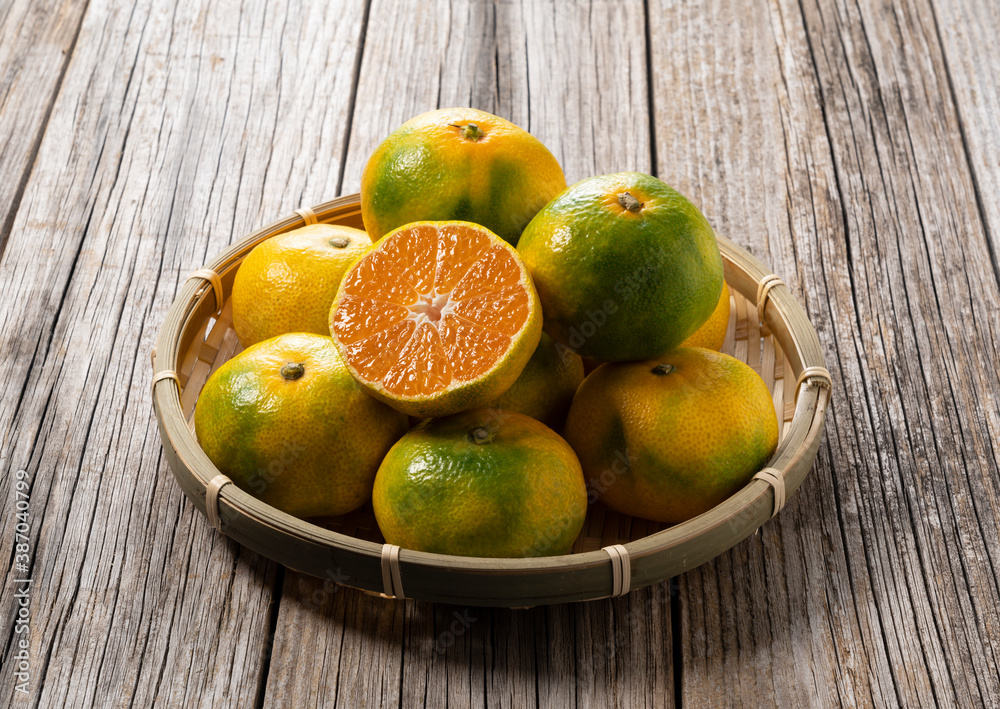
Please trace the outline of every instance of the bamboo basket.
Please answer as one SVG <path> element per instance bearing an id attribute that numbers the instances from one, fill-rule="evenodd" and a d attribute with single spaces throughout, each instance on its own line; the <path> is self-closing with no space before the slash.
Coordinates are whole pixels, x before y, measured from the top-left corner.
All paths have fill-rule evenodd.
<path id="1" fill-rule="evenodd" d="M 518 607 L 586 600 L 619 595 L 675 576 L 708 561 L 757 531 L 800 485 L 813 464 L 820 442 L 831 388 L 818 339 L 802 308 L 779 279 L 746 251 L 724 238 L 719 238 L 732 305 L 724 351 L 744 361 L 761 374 L 772 393 L 780 428 L 779 444 L 768 465 L 772 480 L 756 479 L 713 509 L 684 523 L 670 527 L 613 512 L 598 503 L 591 506 L 584 527 L 570 555 L 520 559 L 493 559 L 432 554 L 383 545 L 370 505 L 345 517 L 307 522 L 272 508 L 232 484 L 206 492 L 220 473 L 199 446 L 193 431 L 193 411 L 207 376 L 241 349 L 231 323 L 230 291 L 239 265 L 252 248 L 269 237 L 318 221 L 363 228 L 358 195 L 350 195 L 302 211 L 260 229 L 228 249 L 184 284 L 166 316 L 153 353 L 153 401 L 164 451 L 180 487 L 213 524 L 232 539 L 292 569 L 380 595 L 469 605 Z"/>

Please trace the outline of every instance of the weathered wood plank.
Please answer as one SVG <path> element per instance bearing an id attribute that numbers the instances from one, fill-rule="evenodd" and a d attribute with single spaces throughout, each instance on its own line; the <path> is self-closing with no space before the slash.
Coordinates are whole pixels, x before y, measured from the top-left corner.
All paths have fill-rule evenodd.
<path id="1" fill-rule="evenodd" d="M 132 5 L 94 1 L 87 12 L 0 267 L 0 358 L 6 371 L 0 387 L 0 428 L 3 432 L 0 484 L 5 513 L 14 499 L 13 472 L 22 468 L 31 474 L 30 566 L 33 577 L 29 701 L 40 706 L 252 706 L 260 693 L 277 567 L 217 535 L 183 498 L 162 458 L 149 400 L 149 350 L 180 281 L 226 243 L 305 201 L 314 203 L 332 195 L 337 185 L 365 6 L 358 2 L 302 7 L 280 3 L 138 1 Z M 7 629 L 0 682 L 13 688 L 13 624 Z M 11 559 L 14 517 L 4 514 L 0 550 Z M 13 618 L 15 599 L 5 591 L 0 601 L 3 617 Z M 3 588 L 22 574 L 7 570 Z"/>
<path id="2" fill-rule="evenodd" d="M 452 3 L 440 1 L 417 10 L 417 3 L 372 6 L 345 172 L 344 193 L 357 191 L 365 162 L 378 143 L 403 122 L 423 111 L 452 106 L 470 106 L 495 113 L 525 128 L 545 144 L 559 160 L 570 183 L 591 175 L 626 170 L 650 170 L 649 138 L 642 3 L 573 2 L 509 3 L 470 2 Z M 401 66 L 414 67 L 413 72 L 400 71 Z"/>
<path id="3" fill-rule="evenodd" d="M 65 68 L 73 51 L 86 2 L 78 0 L 16 0 L 0 8 L 0 175 L 5 176 L 0 182 L 0 255 L 2 255 L 25 184 L 48 119 L 50 109 L 61 84 Z"/>
<path id="4" fill-rule="evenodd" d="M 1000 424 L 995 398 L 1000 300 L 929 7 L 920 1 L 887 4 L 760 1 L 738 12 L 722 2 L 692 6 L 651 2 L 653 73 L 659 174 L 698 202 L 719 231 L 750 247 L 799 293 L 819 333 L 835 383 L 826 441 L 814 473 L 776 521 L 734 550 L 680 579 L 683 702 L 695 705 L 974 706 L 1000 702 L 995 649 L 999 635 L 996 514 L 1000 478 L 994 446 Z"/>
<path id="5" fill-rule="evenodd" d="M 655 1 L 649 11 L 663 21 L 650 25 L 659 176 L 699 204 L 717 230 L 750 249 L 801 295 L 827 349 L 828 367 L 838 375 L 835 359 L 830 353 L 829 314 L 823 312 L 825 300 L 838 297 L 838 283 L 812 279 L 819 243 L 834 245 L 844 239 L 832 160 L 819 107 L 818 91 L 799 13 L 784 14 L 774 3 L 757 2 L 750 12 L 739 12 L 725 3 L 677 6 Z M 883 657 L 856 652 L 854 638 L 862 635 L 854 608 L 837 517 L 815 515 L 816 510 L 835 511 L 830 468 L 824 459 L 777 520 L 724 556 L 679 578 L 680 614 L 682 704 L 697 706 L 833 706 L 845 694 L 861 707 L 874 703 L 868 680 L 888 674 Z M 835 412 L 843 403 L 840 388 L 833 402 Z"/>
<path id="6" fill-rule="evenodd" d="M 522 610 L 460 608 L 373 598 L 348 589 L 333 593 L 329 583 L 289 574 L 283 591 L 265 698 L 266 706 L 298 705 L 373 706 L 512 706 L 672 706 L 673 698 L 670 616 L 666 584 L 640 591 L 624 599 L 571 606 Z M 631 169 L 647 171 L 651 168 L 643 9 L 641 2 L 447 3 L 391 3 L 375 0 L 371 8 L 343 182 L 344 192 L 356 191 L 367 155 L 396 126 L 416 114 L 439 107 L 469 105 L 496 113 L 529 129 L 558 156 L 570 182 L 592 174 Z"/>
<path id="7" fill-rule="evenodd" d="M 995 197 L 1000 191 L 1000 125 L 997 119 L 1000 114 L 1000 54 L 995 49 L 995 39 L 1000 31 L 1000 4 L 987 0 L 935 0 L 931 3 L 959 119 L 962 137 L 973 176 L 978 208 L 990 241 L 992 264 L 996 277 L 1000 281 L 1000 203 Z"/>
<path id="8" fill-rule="evenodd" d="M 655 707 L 672 706 L 673 696 L 668 584 L 661 584 L 621 599 L 533 609 L 494 609 L 458 607 L 407 600 L 400 602 L 376 598 L 335 585 L 336 569 L 326 581 L 288 572 L 285 578 L 264 706 L 364 706 Z"/>

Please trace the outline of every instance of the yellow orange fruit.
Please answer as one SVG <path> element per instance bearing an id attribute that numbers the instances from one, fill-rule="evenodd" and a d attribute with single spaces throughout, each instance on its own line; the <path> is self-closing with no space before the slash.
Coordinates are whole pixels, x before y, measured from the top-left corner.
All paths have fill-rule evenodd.
<path id="1" fill-rule="evenodd" d="M 245 347 L 281 334 L 299 332 L 329 335 L 329 311 L 341 280 L 348 269 L 372 244 L 365 231 L 337 225 L 314 224 L 269 238 L 254 248 L 240 266 L 234 281 L 232 296 L 233 325 L 241 344 Z"/>
<path id="2" fill-rule="evenodd" d="M 681 347 L 700 347 L 720 351 L 724 343 L 730 317 L 730 292 L 727 284 L 723 282 L 722 292 L 715 310 L 706 322 L 693 334 L 682 343 Z"/>
<path id="3" fill-rule="evenodd" d="M 744 363 L 728 355 L 701 348 L 682 348 L 643 362 L 604 364 L 588 376 L 578 391 L 567 419 L 565 436 L 578 455 L 592 491 L 609 506 L 627 514 L 668 523 L 678 523 L 707 511 L 740 489 L 767 463 L 778 442 L 778 422 L 769 390 L 759 375 Z"/>
<path id="4" fill-rule="evenodd" d="M 360 193 L 364 224 L 373 241 L 377 241 L 392 230 L 413 221 L 469 221 L 485 226 L 511 244 L 516 244 L 524 227 L 539 210 L 566 187 L 564 175 L 557 161 L 544 145 L 524 130 L 497 116 L 470 108 L 449 108 L 427 112 L 407 121 L 384 140 L 370 157 L 363 172 Z"/>
<path id="5" fill-rule="evenodd" d="M 373 493 L 374 514 L 386 541 L 409 549 L 453 555 L 489 557 L 517 557 L 565 554 L 581 530 L 587 510 L 586 489 L 579 462 L 570 446 L 548 427 L 522 414 L 494 409 L 480 409 L 422 422 L 399 440 L 386 455 L 376 477 Z"/>
<path id="6" fill-rule="evenodd" d="M 541 312 L 534 288 L 515 249 L 484 227 L 466 222 L 415 222 L 389 233 L 347 272 L 330 314 L 330 332 L 352 373 L 373 396 L 414 417 L 440 416 L 488 404 L 513 384 L 532 355 L 541 335 Z"/>
<path id="7" fill-rule="evenodd" d="M 406 416 L 369 397 L 352 377 L 329 337 L 295 332 L 257 343 L 222 365 L 207 381 L 196 404 L 195 425 L 198 442 L 217 468 L 242 489 L 273 506 L 298 517 L 336 516 L 357 508 L 369 499 L 373 480 L 384 454 L 407 429 Z"/>
<path id="8" fill-rule="evenodd" d="M 535 283 L 545 316 L 545 330 L 555 339 L 583 356 L 604 361 L 631 361 L 652 357 L 677 347 L 707 320 L 718 302 L 723 280 L 723 265 L 714 233 L 703 215 L 691 202 L 657 178 L 639 173 L 628 172 L 589 178 L 573 185 L 542 209 L 524 230 L 517 247 Z"/>
<path id="9" fill-rule="evenodd" d="M 543 333 L 534 353 L 519 377 L 510 388 L 491 404 L 492 407 L 522 413 L 543 423 L 557 431 L 562 430 L 574 395 L 584 377 L 584 364 L 581 358 L 567 348 Z"/>

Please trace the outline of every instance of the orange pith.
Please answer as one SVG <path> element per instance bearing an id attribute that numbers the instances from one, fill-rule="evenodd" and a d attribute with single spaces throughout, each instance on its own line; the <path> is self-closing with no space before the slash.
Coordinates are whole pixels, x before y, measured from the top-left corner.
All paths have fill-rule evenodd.
<path id="1" fill-rule="evenodd" d="M 384 238 L 372 252 L 358 262 L 345 277 L 331 317 L 332 332 L 356 376 L 392 397 L 415 398 L 430 396 L 475 379 L 490 371 L 511 349 L 514 338 L 522 331 L 532 314 L 533 291 L 531 283 L 512 249 L 483 227 L 464 222 L 425 222 L 404 226 Z"/>

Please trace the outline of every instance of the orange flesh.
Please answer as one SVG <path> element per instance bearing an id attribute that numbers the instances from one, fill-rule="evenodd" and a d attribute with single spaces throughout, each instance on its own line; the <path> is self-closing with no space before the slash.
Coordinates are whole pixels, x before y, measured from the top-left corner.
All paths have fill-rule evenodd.
<path id="1" fill-rule="evenodd" d="M 510 348 L 513 336 L 521 330 L 529 316 L 529 295 L 523 282 L 523 271 L 506 245 L 500 245 L 476 228 L 454 224 L 410 226 L 383 240 L 347 274 L 343 286 L 343 294 L 333 319 L 333 331 L 343 346 L 348 361 L 364 380 L 382 385 L 390 394 L 413 397 L 437 393 L 456 383 L 472 380 L 490 370 Z"/>

